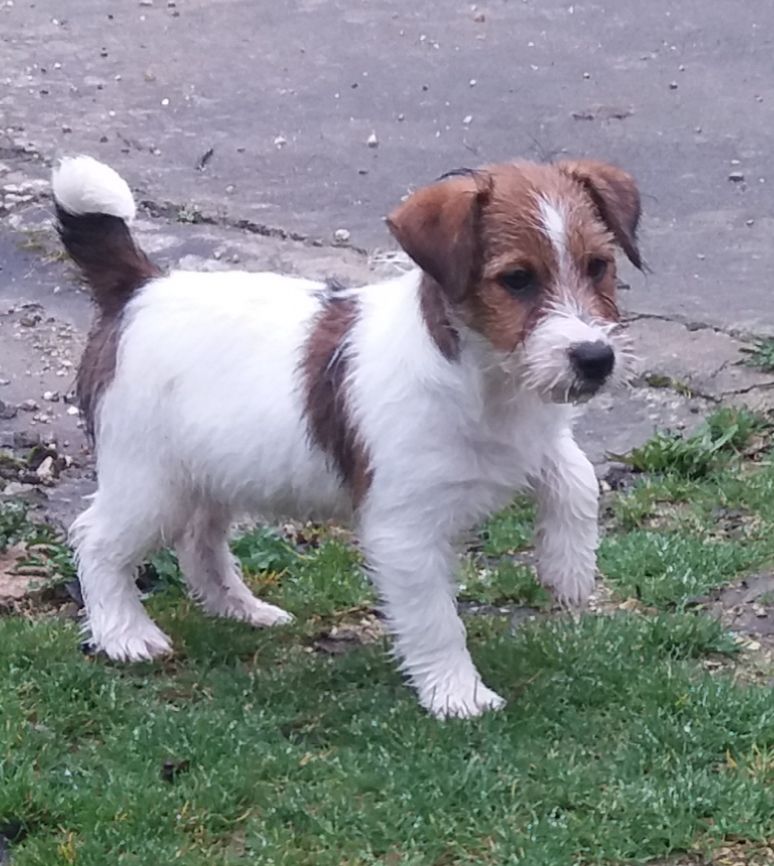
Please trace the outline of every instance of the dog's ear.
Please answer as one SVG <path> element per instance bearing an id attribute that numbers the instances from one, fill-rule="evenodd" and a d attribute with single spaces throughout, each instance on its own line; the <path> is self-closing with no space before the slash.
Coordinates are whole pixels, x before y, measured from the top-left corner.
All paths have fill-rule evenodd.
<path id="1" fill-rule="evenodd" d="M 576 180 L 585 188 L 601 218 L 617 242 L 634 266 L 642 271 L 643 265 L 637 242 L 636 234 L 641 212 L 640 195 L 634 179 L 626 172 L 611 164 L 589 160 L 577 160 L 556 163 L 558 168 Z"/>
<path id="2" fill-rule="evenodd" d="M 490 196 L 490 181 L 473 172 L 469 176 L 455 176 L 419 190 L 393 211 L 386 221 L 391 232 L 403 249 L 417 265 L 437 282 L 451 301 L 461 301 L 480 268 L 481 242 L 479 231 L 481 209 Z"/>

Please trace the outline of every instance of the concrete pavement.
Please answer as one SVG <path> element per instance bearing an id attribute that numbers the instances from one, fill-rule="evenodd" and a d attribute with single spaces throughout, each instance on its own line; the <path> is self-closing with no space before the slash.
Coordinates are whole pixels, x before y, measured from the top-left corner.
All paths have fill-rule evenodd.
<path id="1" fill-rule="evenodd" d="M 544 158 L 585 154 L 615 160 L 637 175 L 644 195 L 643 250 L 653 272 L 645 278 L 624 268 L 624 301 L 643 363 L 643 377 L 627 398 L 594 404 L 579 427 L 597 461 L 646 437 L 657 426 L 691 425 L 720 398 L 767 406 L 774 378 L 739 366 L 741 338 L 774 332 L 774 305 L 770 302 L 773 224 L 769 147 L 774 118 L 774 21 L 767 0 L 603 3 L 511 0 L 482 4 L 296 0 L 282 5 L 248 0 L 0 1 L 0 381 L 0 399 L 11 407 L 34 401 L 0 424 L 8 436 L 23 429 L 55 430 L 77 452 L 83 440 L 64 401 L 90 312 L 51 234 L 45 186 L 49 162 L 61 153 L 87 152 L 114 164 L 129 180 L 147 206 L 138 227 L 143 243 L 164 264 L 272 268 L 357 281 L 367 279 L 376 265 L 366 254 L 390 246 L 381 218 L 409 189 L 453 167 L 515 157 Z M 338 228 L 350 233 L 347 246 L 333 243 Z"/>

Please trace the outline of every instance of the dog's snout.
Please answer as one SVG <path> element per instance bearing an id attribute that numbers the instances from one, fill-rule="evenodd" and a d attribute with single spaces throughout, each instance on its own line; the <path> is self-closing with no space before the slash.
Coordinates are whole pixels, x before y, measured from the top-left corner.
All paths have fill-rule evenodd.
<path id="1" fill-rule="evenodd" d="M 572 363 L 578 374 L 588 381 L 598 383 L 603 382 L 612 372 L 615 362 L 614 351 L 610 345 L 600 340 L 593 342 L 585 342 L 577 344 L 570 349 L 570 356 Z"/>

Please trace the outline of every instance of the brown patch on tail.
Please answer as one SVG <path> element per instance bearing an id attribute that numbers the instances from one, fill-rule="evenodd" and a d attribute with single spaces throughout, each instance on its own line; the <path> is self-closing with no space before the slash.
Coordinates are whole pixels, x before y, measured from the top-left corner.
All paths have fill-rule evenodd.
<path id="1" fill-rule="evenodd" d="M 312 438 L 329 456 L 342 480 L 350 489 L 357 507 L 369 489 L 373 474 L 366 449 L 354 424 L 347 402 L 347 377 L 349 362 L 347 351 L 348 338 L 359 314 L 359 306 L 356 299 L 340 294 L 340 288 L 332 285 L 322 299 L 323 306 L 314 321 L 304 349 L 302 368 L 306 390 L 306 413 Z"/>
<path id="2" fill-rule="evenodd" d="M 130 298 L 147 282 L 161 275 L 162 271 L 137 247 L 125 222 L 118 217 L 105 214 L 73 215 L 57 204 L 58 231 L 66 249 L 85 277 L 98 308 L 97 318 L 90 332 L 78 370 L 76 388 L 79 405 L 85 420 L 88 434 L 93 441 L 95 434 L 95 418 L 101 396 L 112 380 L 115 372 L 117 350 L 122 328 L 123 311 Z"/>
<path id="3" fill-rule="evenodd" d="M 104 314 L 114 314 L 121 311 L 131 296 L 144 284 L 163 273 L 135 244 L 127 225 L 120 217 L 104 214 L 73 215 L 57 204 L 58 230 L 64 246 L 85 277 L 100 311 Z"/>

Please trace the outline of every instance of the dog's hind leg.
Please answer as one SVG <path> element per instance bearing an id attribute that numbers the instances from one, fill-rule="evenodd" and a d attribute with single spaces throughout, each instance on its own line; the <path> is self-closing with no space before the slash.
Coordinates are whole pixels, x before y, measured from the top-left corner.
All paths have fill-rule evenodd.
<path id="1" fill-rule="evenodd" d="M 145 611 L 135 584 L 135 569 L 143 558 L 163 541 L 167 533 L 175 529 L 170 525 L 167 510 L 161 511 L 162 502 L 153 503 L 153 492 L 159 485 L 142 486 L 137 472 L 129 483 L 133 491 L 118 485 L 101 485 L 91 505 L 74 522 L 70 531 L 86 613 L 85 629 L 93 649 L 104 652 L 112 659 L 122 661 L 150 660 L 169 652 L 171 648 L 168 637 L 156 626 Z"/>
<path id="2" fill-rule="evenodd" d="M 256 627 L 280 625 L 292 621 L 292 616 L 280 608 L 256 598 L 243 581 L 240 567 L 228 544 L 229 517 L 218 509 L 201 506 L 196 508 L 176 546 L 179 562 L 190 593 L 208 614 L 247 622 Z"/>

